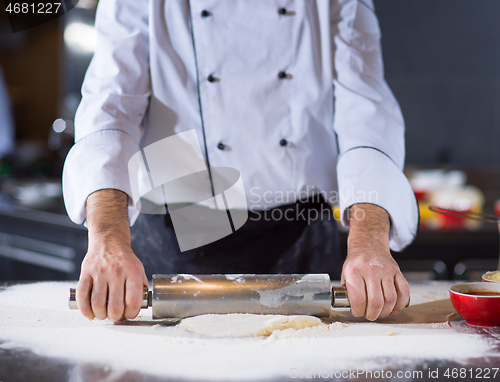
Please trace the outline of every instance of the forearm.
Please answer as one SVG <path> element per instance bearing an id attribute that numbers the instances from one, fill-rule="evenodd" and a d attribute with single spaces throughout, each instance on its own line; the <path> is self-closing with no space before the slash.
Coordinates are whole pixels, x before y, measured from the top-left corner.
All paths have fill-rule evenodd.
<path id="1" fill-rule="evenodd" d="M 128 196 L 121 191 L 113 189 L 104 189 L 92 193 L 87 199 L 86 205 L 87 217 L 87 224 L 89 232 L 89 248 L 93 248 L 95 245 L 104 243 L 104 242 L 130 245 L 131 241 L 130 231 L 127 213 Z"/>

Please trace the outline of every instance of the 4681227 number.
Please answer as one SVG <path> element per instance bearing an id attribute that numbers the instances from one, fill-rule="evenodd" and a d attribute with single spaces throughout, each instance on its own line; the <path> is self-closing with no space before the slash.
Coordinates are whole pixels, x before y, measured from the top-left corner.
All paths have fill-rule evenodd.
<path id="1" fill-rule="evenodd" d="M 52 14 L 56 14 L 60 11 L 65 12 L 60 8 L 62 3 L 54 3 L 48 2 L 46 3 L 10 3 L 7 5 L 6 12 L 10 13 L 21 14 Z"/>
<path id="2" fill-rule="evenodd" d="M 483 368 L 447 368 L 443 375 L 446 378 L 451 378 L 456 379 L 458 378 L 463 379 L 467 378 L 474 379 L 495 379 L 500 368 L 494 367 L 492 368 L 487 367 Z"/>

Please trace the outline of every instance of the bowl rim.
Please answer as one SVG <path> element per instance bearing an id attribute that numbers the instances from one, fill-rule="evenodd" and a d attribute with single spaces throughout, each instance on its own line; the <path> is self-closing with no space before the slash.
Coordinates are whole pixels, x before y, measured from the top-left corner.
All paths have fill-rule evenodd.
<path id="1" fill-rule="evenodd" d="M 500 283 L 496 283 L 474 282 L 470 282 L 468 283 L 462 283 L 456 284 L 450 287 L 449 290 L 450 293 L 463 296 L 467 296 L 473 298 L 489 298 L 498 299 L 500 298 Z M 457 288 L 467 288 L 468 286 L 471 290 L 476 289 L 489 289 L 499 293 L 499 295 L 495 296 L 487 296 L 473 295 L 469 293 L 466 293 L 462 291 L 454 290 Z"/>

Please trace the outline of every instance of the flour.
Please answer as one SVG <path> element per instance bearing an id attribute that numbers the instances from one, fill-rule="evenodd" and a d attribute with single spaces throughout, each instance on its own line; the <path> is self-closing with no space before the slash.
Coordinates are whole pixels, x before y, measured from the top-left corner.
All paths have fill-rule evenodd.
<path id="1" fill-rule="evenodd" d="M 305 282 L 309 282 L 307 283 L 314 282 L 321 283 L 325 282 L 325 276 L 321 274 L 307 274 L 303 276 L 302 275 L 301 279 L 296 282 L 297 284 Z"/>
<path id="2" fill-rule="evenodd" d="M 201 279 L 193 275 L 187 274 L 179 274 L 177 275 L 172 277 L 171 279 L 171 283 L 177 283 L 175 282 L 182 283 L 182 279 L 187 280 L 192 280 L 196 281 L 200 283 L 204 283 Z"/>
<path id="3" fill-rule="evenodd" d="M 302 279 L 294 283 L 278 289 L 258 289 L 259 299 L 260 304 L 267 307 L 274 308 L 278 307 L 290 299 L 290 297 L 302 297 L 302 301 L 306 303 L 312 302 L 317 294 L 324 293 L 324 289 L 319 291 L 316 286 L 311 285 L 310 283 L 302 284 L 299 282 L 311 281 Z M 324 277 L 322 282 L 325 282 Z M 318 282 L 316 279 L 314 282 Z M 328 292 L 328 287 L 326 289 Z"/>
<path id="4" fill-rule="evenodd" d="M 226 274 L 225 276 L 227 280 L 233 281 L 234 282 L 238 284 L 243 284 L 246 282 L 244 277 L 242 277 L 246 275 L 242 274 Z"/>
<path id="5" fill-rule="evenodd" d="M 77 311 L 69 310 L 67 305 L 68 289 L 76 284 L 67 282 L 56 283 L 52 282 L 14 286 L 0 293 L 0 340 L 4 342 L 0 347 L 7 348 L 25 347 L 40 355 L 65 358 L 76 361 L 80 364 L 95 363 L 116 370 L 135 370 L 169 379 L 228 380 L 288 379 L 291 369 L 318 373 L 324 369 L 333 370 L 386 368 L 395 361 L 399 367 L 434 359 L 452 359 L 457 361 L 489 354 L 490 344 L 480 337 L 472 334 L 458 333 L 446 325 L 434 327 L 433 324 L 409 327 L 371 323 L 339 323 L 323 324 L 298 330 L 290 329 L 274 331 L 269 337 L 239 338 L 217 338 L 204 336 L 184 330 L 180 325 L 171 327 L 157 326 L 118 326 L 109 321 L 88 321 Z M 447 285 L 434 284 L 430 286 L 412 286 L 412 304 L 447 297 Z M 139 321 L 151 321 L 151 309 L 141 311 Z M 398 333 L 391 336 L 387 333 Z"/>

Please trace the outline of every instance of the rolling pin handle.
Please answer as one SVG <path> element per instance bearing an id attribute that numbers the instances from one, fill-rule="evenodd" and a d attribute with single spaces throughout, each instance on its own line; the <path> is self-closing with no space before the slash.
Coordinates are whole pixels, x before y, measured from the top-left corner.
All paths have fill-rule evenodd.
<path id="1" fill-rule="evenodd" d="M 152 296 L 152 292 L 149 291 L 148 287 L 144 287 L 143 292 L 143 299 L 141 307 L 141 309 L 146 309 L 151 306 Z"/>
<path id="2" fill-rule="evenodd" d="M 332 286 L 332 299 L 331 306 L 335 308 L 346 307 L 346 308 L 350 307 L 350 303 L 347 294 L 345 287 L 342 286 L 338 287 L 334 286 L 333 288 Z"/>
<path id="3" fill-rule="evenodd" d="M 149 291 L 147 287 L 144 287 L 143 292 L 143 299 L 141 307 L 141 309 L 146 309 L 150 306 L 151 306 L 152 297 L 152 293 Z M 76 289 L 72 288 L 70 289 L 68 305 L 70 309 L 78 309 L 78 306 L 76 300 Z"/>
<path id="4" fill-rule="evenodd" d="M 147 302 L 147 307 L 152 307 L 152 296 L 153 292 L 152 291 L 148 291 Z"/>
<path id="5" fill-rule="evenodd" d="M 70 291 L 68 304 L 70 309 L 78 309 L 77 303 L 76 300 L 76 289 L 72 288 L 71 287 Z"/>
<path id="6" fill-rule="evenodd" d="M 350 307 L 350 304 L 345 287 L 342 286 L 338 287 L 334 286 L 333 288 L 332 286 L 332 301 L 331 303 L 332 307 L 337 308 L 345 307 L 346 308 Z M 410 305 L 410 298 L 409 298 L 407 303 L 405 307 L 411 306 Z"/>

